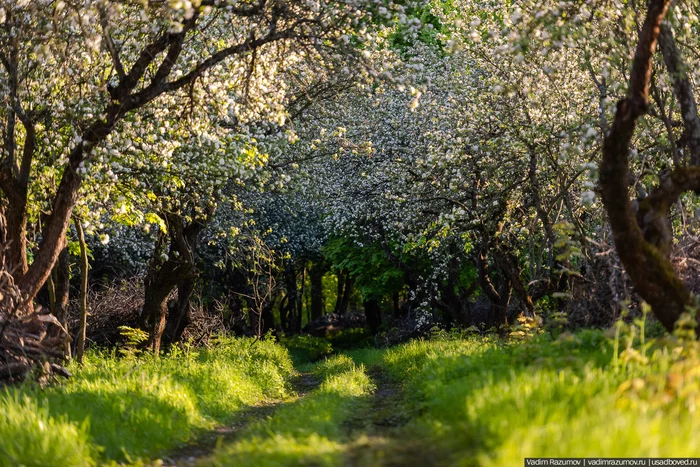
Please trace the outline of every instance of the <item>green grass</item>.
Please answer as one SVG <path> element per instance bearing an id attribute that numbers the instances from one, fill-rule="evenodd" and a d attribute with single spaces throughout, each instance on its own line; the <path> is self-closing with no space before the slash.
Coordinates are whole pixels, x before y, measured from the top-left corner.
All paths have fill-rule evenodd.
<path id="1" fill-rule="evenodd" d="M 51 417 L 45 407 L 38 406 L 35 400 L 15 394 L 0 398 L 0 459 L 0 465 L 14 465 L 37 466 L 58 465 L 89 466 L 93 464 L 92 455 L 92 448 L 87 440 L 87 434 L 84 425 L 78 425 Z"/>
<path id="2" fill-rule="evenodd" d="M 189 440 L 202 431 L 229 420 L 244 407 L 288 396 L 287 381 L 294 371 L 286 349 L 269 341 L 254 342 L 249 339 L 222 339 L 210 349 L 175 353 L 159 358 L 148 356 L 117 358 L 114 354 L 100 353 L 88 354 L 85 366 L 71 369 L 77 374 L 63 385 L 44 389 L 30 385 L 9 390 L 0 397 L 0 465 L 44 465 L 63 466 L 100 464 L 110 461 L 134 461 L 153 457 Z M 52 459 L 48 464 L 35 459 Z"/>
<path id="3" fill-rule="evenodd" d="M 586 331 L 573 336 L 565 333 L 558 340 L 543 336 L 516 343 L 506 344 L 493 338 L 445 339 L 412 342 L 389 350 L 383 355 L 383 364 L 392 375 L 406 381 L 406 393 L 414 395 L 413 403 L 420 407 L 422 414 L 404 429 L 403 439 L 419 439 L 433 450 L 429 454 L 437 465 L 521 465 L 524 457 L 556 456 L 579 457 L 595 456 L 614 457 L 700 456 L 700 446 L 694 440 L 700 428 L 700 419 L 694 413 L 696 404 L 700 403 L 700 351 L 697 343 L 668 338 L 645 343 L 645 351 L 630 346 L 615 360 L 612 345 L 601 332 Z"/>
<path id="4" fill-rule="evenodd" d="M 288 382 L 295 373 L 288 349 L 272 342 L 225 338 L 210 349 L 175 353 L 158 359 L 148 356 L 117 358 L 111 354 L 90 354 L 86 364 L 65 384 L 43 390 L 30 385 L 0 393 L 0 465 L 90 466 L 121 462 L 147 462 L 204 431 L 241 414 L 243 408 L 271 400 L 279 402 L 269 418 L 252 420 L 231 445 L 222 446 L 201 465 L 364 465 L 407 464 L 484 466 L 521 465 L 524 457 L 700 457 L 694 434 L 700 432 L 700 419 L 695 412 L 700 404 L 700 343 L 681 335 L 642 339 L 644 323 L 618 327 L 610 336 L 598 331 L 559 334 L 557 338 L 528 329 L 513 333 L 510 340 L 478 335 L 462 336 L 445 334 L 430 340 L 417 340 L 388 349 L 357 349 L 334 355 L 314 364 L 298 362 L 320 385 L 306 396 L 294 398 Z M 403 390 L 372 400 L 375 384 L 368 375 L 376 376 L 379 386 L 401 384 Z M 374 423 L 395 412 L 409 422 L 402 427 L 379 428 Z M 304 352 L 326 348 L 321 342 L 298 340 L 292 344 Z M 390 404 L 385 414 L 377 404 Z"/>
<path id="5" fill-rule="evenodd" d="M 355 365 L 350 358 L 338 354 L 315 366 L 314 375 L 322 380 L 319 387 L 306 397 L 278 408 L 270 419 L 256 422 L 247 429 L 240 440 L 217 451 L 212 458 L 200 465 L 233 466 L 322 465 L 338 465 L 348 440 L 347 432 L 343 425 L 352 415 L 366 407 L 367 397 L 374 388 L 363 367 Z"/>

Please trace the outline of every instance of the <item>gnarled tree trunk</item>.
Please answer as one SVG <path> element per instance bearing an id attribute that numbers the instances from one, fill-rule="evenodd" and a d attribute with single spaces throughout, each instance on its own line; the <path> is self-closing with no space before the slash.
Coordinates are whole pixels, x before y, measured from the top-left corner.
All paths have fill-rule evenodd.
<path id="1" fill-rule="evenodd" d="M 176 286 L 182 286 L 182 296 L 170 318 L 174 338 L 181 334 L 184 329 L 183 323 L 189 319 L 189 300 L 194 289 L 194 282 L 198 273 L 196 266 L 196 242 L 199 234 L 206 224 L 207 220 L 196 219 L 186 225 L 183 215 L 169 214 L 165 216 L 169 233 L 159 235 L 144 281 L 144 306 L 140 324 L 149 334 L 149 346 L 156 354 L 160 351 L 162 339 L 168 315 L 168 298 Z"/>
<path id="2" fill-rule="evenodd" d="M 479 276 L 479 284 L 481 289 L 491 302 L 491 317 L 490 324 L 497 326 L 508 324 L 508 308 L 513 288 L 507 277 L 502 291 L 498 291 L 490 276 L 490 270 L 488 260 L 488 253 L 485 247 L 481 247 L 477 253 L 476 258 L 476 264 Z"/>
<path id="3" fill-rule="evenodd" d="M 166 344 L 172 344 L 181 340 L 183 334 L 185 329 L 191 322 L 191 300 L 195 290 L 196 281 L 192 275 L 177 283 L 177 291 L 178 297 L 174 307 L 169 309 L 166 321 L 165 336 Z"/>
<path id="4" fill-rule="evenodd" d="M 653 190 L 650 196 L 636 203 L 636 210 L 629 196 L 629 160 L 630 142 L 634 134 L 638 120 L 649 110 L 649 87 L 654 53 L 661 30 L 663 21 L 672 0 L 654 0 L 649 3 L 646 17 L 640 33 L 630 76 L 628 96 L 618 103 L 615 118 L 610 131 L 604 141 L 602 161 L 600 167 L 600 180 L 603 202 L 609 217 L 617 252 L 638 294 L 651 305 L 653 312 L 668 330 L 672 330 L 676 322 L 686 308 L 694 304 L 690 293 L 681 281 L 668 257 L 672 239 L 668 214 L 669 209 L 683 191 L 700 189 L 700 167 L 679 167 L 663 180 L 660 186 Z"/>

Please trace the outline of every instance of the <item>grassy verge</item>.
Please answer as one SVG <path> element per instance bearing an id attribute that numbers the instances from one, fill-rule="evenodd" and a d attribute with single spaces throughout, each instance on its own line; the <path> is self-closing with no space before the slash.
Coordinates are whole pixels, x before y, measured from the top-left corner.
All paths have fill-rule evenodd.
<path id="1" fill-rule="evenodd" d="M 218 450 L 213 457 L 200 465 L 230 466 L 291 465 L 339 465 L 347 438 L 343 423 L 354 413 L 365 408 L 368 402 L 367 397 L 373 389 L 373 385 L 361 366 L 356 366 L 350 358 L 338 354 L 315 366 L 314 375 L 323 381 L 318 388 L 304 398 L 278 408 L 270 419 L 257 422 L 249 427 L 238 442 Z"/>
<path id="2" fill-rule="evenodd" d="M 267 399 L 278 399 L 287 396 L 287 380 L 294 371 L 286 349 L 274 343 L 265 341 L 254 342 L 249 339 L 223 339 L 212 348 L 174 353 L 166 357 L 156 358 L 148 356 L 117 358 L 112 354 L 90 353 L 83 368 L 72 368 L 76 375 L 65 384 L 43 390 L 32 385 L 7 390 L 0 398 L 0 465 L 36 465 L 71 466 L 103 464 L 110 461 L 131 462 L 156 456 L 194 437 L 197 433 L 234 417 L 244 407 L 260 403 Z"/>
<path id="3" fill-rule="evenodd" d="M 694 440 L 700 427 L 700 419 L 693 413 L 700 400 L 700 349 L 696 342 L 684 342 L 672 337 L 646 342 L 629 338 L 622 352 L 615 352 L 615 346 L 599 332 L 585 331 L 576 335 L 564 334 L 557 339 L 541 336 L 523 342 L 507 344 L 489 337 L 416 341 L 389 350 L 382 357 L 385 370 L 407 383 L 406 393 L 415 395 L 413 403 L 420 406 L 422 415 L 406 427 L 403 440 L 418 439 L 433 451 L 424 453 L 437 465 L 521 465 L 524 457 L 554 456 L 581 457 L 593 456 L 614 457 L 699 456 L 700 446 Z"/>

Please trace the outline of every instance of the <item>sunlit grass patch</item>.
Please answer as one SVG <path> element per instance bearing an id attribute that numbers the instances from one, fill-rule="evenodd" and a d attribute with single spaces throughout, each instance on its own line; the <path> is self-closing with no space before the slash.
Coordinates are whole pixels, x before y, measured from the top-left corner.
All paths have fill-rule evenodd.
<path id="1" fill-rule="evenodd" d="M 343 424 L 350 416 L 367 404 L 367 397 L 374 387 L 362 366 L 356 366 L 347 356 L 333 356 L 318 365 L 315 374 L 324 378 L 319 388 L 304 398 L 280 407 L 271 418 L 255 423 L 248 428 L 239 441 L 218 451 L 213 457 L 202 465 L 232 466 L 247 465 L 297 465 L 301 464 L 324 465 L 337 465 L 346 446 L 347 436 Z"/>
<path id="2" fill-rule="evenodd" d="M 353 359 L 345 355 L 340 354 L 324 360 L 320 362 L 313 367 L 311 372 L 325 383 L 330 378 L 356 369 Z"/>
<path id="3" fill-rule="evenodd" d="M 32 386 L 14 389 L 0 400 L 11 409 L 18 406 L 20 393 L 31 402 L 29 413 L 35 412 L 31 407 L 44 407 L 44 419 L 77 429 L 75 436 L 83 445 L 96 447 L 91 452 L 75 449 L 84 464 L 102 463 L 108 460 L 134 460 L 156 456 L 192 438 L 198 433 L 236 416 L 242 408 L 270 399 L 284 398 L 288 393 L 288 380 L 294 370 L 286 349 L 270 341 L 254 341 L 250 339 L 222 339 L 209 349 L 178 351 L 158 358 L 148 355 L 119 358 L 112 353 L 89 353 L 83 368 L 74 367 L 75 376 L 62 385 L 43 390 Z M 14 440 L 40 436 L 35 424 L 15 425 L 7 429 L 14 435 L 0 438 L 0 453 L 12 449 L 33 457 L 50 456 L 51 446 L 39 446 L 37 451 L 30 442 L 18 447 Z M 68 429 L 65 439 L 70 442 L 72 432 Z M 68 465 L 81 463 L 72 461 Z"/>
<path id="4" fill-rule="evenodd" d="M 362 365 L 368 368 L 381 365 L 384 361 L 384 356 L 387 350 L 386 349 L 370 348 L 360 348 L 346 351 L 344 354 L 351 358 L 355 364 Z"/>
<path id="5" fill-rule="evenodd" d="M 87 439 L 86 426 L 73 424 L 60 419 L 52 418 L 45 407 L 38 406 L 35 400 L 17 395 L 3 394 L 0 398 L 0 465 L 7 466 L 16 465 L 39 466 L 89 466 L 94 464 L 90 445 Z"/>
<path id="6" fill-rule="evenodd" d="M 555 456 L 585 457 L 590 456 L 696 456 L 700 449 L 692 440 L 700 427 L 700 420 L 692 413 L 699 395 L 698 378 L 700 360 L 696 351 L 697 343 L 673 341 L 670 347 L 659 340 L 649 342 L 642 358 L 620 345 L 618 358 L 612 353 L 615 346 L 598 331 L 584 331 L 574 335 L 564 334 L 555 339 L 542 335 L 517 343 L 504 343 L 493 338 L 445 339 L 412 342 L 389 350 L 383 359 L 389 370 L 405 379 L 409 394 L 414 394 L 423 414 L 406 428 L 406 435 L 429 440 L 439 451 L 448 455 L 446 463 L 466 465 L 514 465 L 522 463 L 524 457 Z"/>
<path id="7" fill-rule="evenodd" d="M 108 360 L 101 358 L 102 368 L 94 366 L 84 380 L 80 376 L 63 387 L 53 388 L 43 393 L 36 393 L 32 396 L 46 402 L 52 415 L 60 415 L 75 423 L 81 423 L 84 419 L 89 422 L 89 436 L 91 441 L 104 448 L 104 454 L 107 459 L 137 458 L 152 455 L 190 439 L 196 430 L 211 427 L 213 423 L 197 408 L 197 397 L 192 388 L 159 371 L 158 363 L 154 361 L 134 369 L 129 375 L 120 367 L 127 362 L 116 361 L 110 362 L 119 368 L 110 373 Z"/>

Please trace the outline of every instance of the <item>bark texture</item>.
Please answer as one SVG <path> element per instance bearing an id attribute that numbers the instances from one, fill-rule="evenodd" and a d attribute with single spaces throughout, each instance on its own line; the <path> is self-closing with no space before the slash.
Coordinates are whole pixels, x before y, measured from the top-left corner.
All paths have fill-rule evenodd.
<path id="1" fill-rule="evenodd" d="M 188 223 L 181 214 L 165 214 L 168 232 L 159 235 L 144 281 L 144 306 L 140 324 L 149 334 L 149 347 L 157 354 L 160 350 L 164 332 L 166 328 L 166 320 L 170 321 L 171 332 L 169 342 L 180 337 L 190 319 L 190 302 L 198 272 L 196 265 L 196 242 L 199 234 L 206 224 L 211 212 L 206 219 L 195 219 Z M 172 313 L 168 314 L 168 300 L 175 287 L 178 287 L 178 295 L 182 294 L 175 306 Z"/>
<path id="2" fill-rule="evenodd" d="M 638 120 L 649 110 L 649 86 L 654 52 L 661 32 L 662 22 L 672 0 L 654 0 L 649 3 L 646 17 L 640 32 L 629 82 L 629 92 L 626 98 L 618 102 L 616 115 L 608 135 L 604 140 L 602 161 L 600 167 L 600 182 L 603 201 L 610 221 L 617 252 L 638 294 L 650 304 L 654 313 L 668 330 L 672 330 L 675 323 L 688 306 L 694 304 L 691 295 L 679 278 L 667 256 L 669 243 L 668 219 L 667 215 L 671 200 L 698 180 L 697 169 L 679 169 L 664 180 L 659 188 L 635 208 L 629 197 L 629 160 L 630 142 L 634 134 Z"/>

